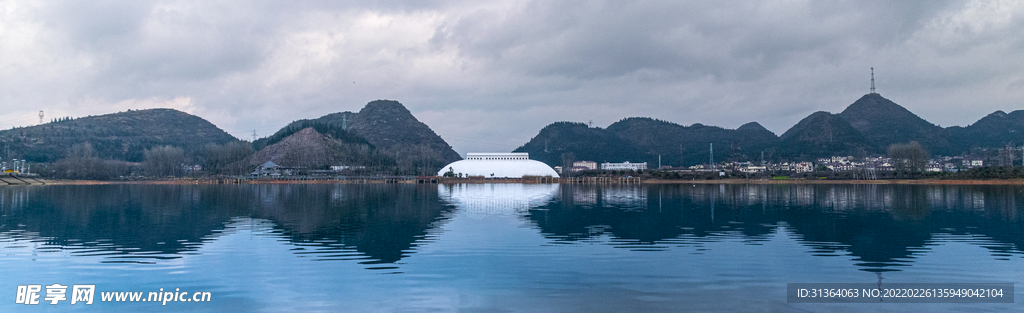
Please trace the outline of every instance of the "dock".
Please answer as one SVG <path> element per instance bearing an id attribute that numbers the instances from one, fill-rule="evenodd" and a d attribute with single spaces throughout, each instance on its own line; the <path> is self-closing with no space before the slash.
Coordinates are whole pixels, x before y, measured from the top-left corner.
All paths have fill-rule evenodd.
<path id="1" fill-rule="evenodd" d="M 46 180 L 39 178 L 37 174 L 8 173 L 0 173 L 0 186 L 7 185 L 43 185 L 47 184 Z"/>

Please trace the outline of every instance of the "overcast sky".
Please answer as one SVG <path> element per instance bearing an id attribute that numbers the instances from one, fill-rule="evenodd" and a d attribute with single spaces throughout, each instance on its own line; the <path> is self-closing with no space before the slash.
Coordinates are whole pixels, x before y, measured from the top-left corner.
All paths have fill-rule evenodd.
<path id="1" fill-rule="evenodd" d="M 685 125 L 700 123 L 730 128 L 755 120 L 779 135 L 815 110 L 838 113 L 869 90 L 870 67 L 875 67 L 877 92 L 940 126 L 967 125 L 992 112 L 1024 109 L 1024 2 L 864 1 L 490 1 L 153 1 L 0 1 L 0 129 L 37 124 L 40 109 L 47 117 L 99 115 L 132 109 L 167 107 L 201 116 L 237 137 L 266 136 L 294 120 L 343 111 L 357 111 L 375 98 L 399 100 L 459 152 L 511 151 L 534 136 L 543 126 L 556 121 L 592 122 L 601 128 L 627 116 L 653 117 Z"/>

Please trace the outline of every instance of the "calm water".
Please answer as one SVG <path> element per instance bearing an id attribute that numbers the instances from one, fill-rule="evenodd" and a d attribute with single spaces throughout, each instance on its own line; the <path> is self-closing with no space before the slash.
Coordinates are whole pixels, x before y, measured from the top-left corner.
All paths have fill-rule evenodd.
<path id="1" fill-rule="evenodd" d="M 523 311 L 527 312 L 728 311 L 1021 311 L 1021 304 L 786 304 L 786 283 L 876 283 L 881 276 L 886 283 L 1018 283 L 1017 301 L 1024 301 L 1024 188 L 1013 186 L 737 185 L 579 186 L 496 184 L 492 185 L 228 185 L 168 186 L 126 185 L 0 187 L 0 300 L 0 311 L 88 310 L 93 311 Z M 14 303 L 18 285 L 95 284 L 97 293 L 93 305 L 42 302 L 34 307 Z M 211 292 L 212 302 L 126 303 L 100 302 L 100 291 L 157 291 L 161 288 Z"/>

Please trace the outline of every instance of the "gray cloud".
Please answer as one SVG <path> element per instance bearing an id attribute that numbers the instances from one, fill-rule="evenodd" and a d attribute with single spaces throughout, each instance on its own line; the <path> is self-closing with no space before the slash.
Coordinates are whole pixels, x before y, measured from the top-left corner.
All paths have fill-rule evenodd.
<path id="1" fill-rule="evenodd" d="M 359 108 L 366 102 L 381 98 L 399 100 L 460 151 L 511 151 L 547 124 L 559 120 L 590 121 L 601 127 L 628 116 L 652 116 L 686 125 L 698 122 L 732 128 L 753 120 L 780 134 L 806 115 L 819 110 L 839 111 L 867 91 L 868 67 L 877 68 L 879 92 L 931 121 L 944 126 L 968 124 L 993 111 L 1021 109 L 1024 90 L 1024 38 L 1017 34 L 1024 26 L 1024 10 L 1018 3 L 960 2 L 843 2 L 515 1 L 400 1 L 271 3 L 175 1 L 135 2 L 72 2 L 7 1 L 0 14 L 0 82 L 0 128 L 33 124 L 36 111 L 45 109 L 50 116 L 84 116 L 148 107 L 175 107 L 206 118 L 237 136 L 267 135 L 292 120 Z"/>

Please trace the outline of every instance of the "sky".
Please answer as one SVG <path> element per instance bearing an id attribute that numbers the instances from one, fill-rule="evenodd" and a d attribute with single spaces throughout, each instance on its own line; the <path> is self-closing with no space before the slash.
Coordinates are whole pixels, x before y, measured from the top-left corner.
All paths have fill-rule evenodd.
<path id="1" fill-rule="evenodd" d="M 200 116 L 240 139 L 268 136 L 291 121 L 358 109 L 376 99 L 398 100 L 459 152 L 508 152 L 522 145 L 553 121 L 575 121 L 603 128 L 625 117 L 652 117 L 684 125 L 699 123 L 733 129 L 754 120 L 779 135 L 816 110 L 837 113 L 869 91 L 871 67 L 875 69 L 877 92 L 938 126 L 966 126 L 999 109 L 1008 112 L 1024 108 L 1024 2 L 998 1 L 460 1 L 48 1 L 0 0 L 0 129 L 39 124 L 38 111 L 43 110 L 44 119 L 98 115 L 134 109 L 172 108 Z"/>

